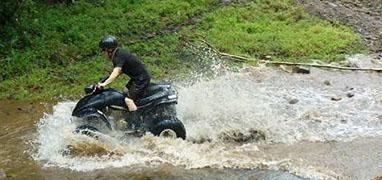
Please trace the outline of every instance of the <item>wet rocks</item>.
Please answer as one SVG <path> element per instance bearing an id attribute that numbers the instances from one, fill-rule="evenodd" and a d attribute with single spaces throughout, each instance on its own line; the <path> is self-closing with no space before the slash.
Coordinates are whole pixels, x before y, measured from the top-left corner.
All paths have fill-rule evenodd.
<path id="1" fill-rule="evenodd" d="M 291 73 L 307 74 L 310 74 L 310 69 L 305 67 L 295 66 L 290 66 L 280 65 L 280 67 L 279 65 L 280 69 L 286 72 Z"/>
<path id="2" fill-rule="evenodd" d="M 325 80 L 324 83 L 325 85 L 330 86 L 331 84 L 329 80 Z"/>
<path id="3" fill-rule="evenodd" d="M 332 95 L 330 99 L 333 101 L 340 101 L 344 98 L 343 97 L 351 98 L 355 96 L 354 88 L 350 87 L 347 86 L 344 90 L 344 94 L 341 93 L 341 95 Z M 329 81 L 324 81 L 324 84 L 329 86 L 330 85 L 331 85 Z"/>
<path id="4" fill-rule="evenodd" d="M 354 88 L 352 87 L 346 86 L 345 90 L 350 91 L 354 90 Z"/>
<path id="5" fill-rule="evenodd" d="M 296 98 L 291 98 L 293 99 L 290 99 L 288 103 L 291 104 L 296 104 L 300 101 Z"/>
<path id="6" fill-rule="evenodd" d="M 349 92 L 345 95 L 349 98 L 351 98 L 355 96 L 356 95 L 352 92 Z"/>
<path id="7" fill-rule="evenodd" d="M 348 87 L 348 85 L 345 89 L 346 92 L 347 90 L 346 97 L 351 98 L 355 96 L 355 93 L 353 92 L 354 88 L 352 87 Z"/>
<path id="8" fill-rule="evenodd" d="M 293 67 L 293 72 L 295 73 L 306 74 L 310 74 L 310 69 L 305 67 L 299 67 L 295 66 L 297 67 Z"/>
<path id="9" fill-rule="evenodd" d="M 338 96 L 335 96 L 331 97 L 331 100 L 334 101 L 338 101 L 342 100 L 342 97 Z"/>
<path id="10" fill-rule="evenodd" d="M 257 141 L 265 140 L 265 133 L 262 132 L 257 130 L 251 129 L 247 132 L 249 133 L 244 133 L 239 130 L 232 130 L 221 133 L 218 137 L 219 139 L 224 141 L 227 142 L 246 143 L 246 142 Z"/>

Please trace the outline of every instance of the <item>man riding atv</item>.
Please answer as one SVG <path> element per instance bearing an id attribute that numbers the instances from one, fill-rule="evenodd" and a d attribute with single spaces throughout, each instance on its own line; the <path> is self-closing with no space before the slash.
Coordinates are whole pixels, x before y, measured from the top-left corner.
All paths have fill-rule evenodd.
<path id="1" fill-rule="evenodd" d="M 156 136 L 172 137 L 186 139 L 186 131 L 184 125 L 177 117 L 176 106 L 178 98 L 176 90 L 169 83 L 150 83 L 150 75 L 137 57 L 119 48 L 118 43 L 116 38 L 112 36 L 106 36 L 99 42 L 99 46 L 102 50 L 112 62 L 114 66 L 113 70 L 109 77 L 105 78 L 101 78 L 97 85 L 90 85 L 85 88 L 86 95 L 78 101 L 72 112 L 73 122 L 76 126 L 75 133 L 81 133 L 87 135 L 96 137 L 100 134 L 107 134 L 111 135 L 115 132 L 121 131 L 128 135 L 141 136 L 145 133 L 149 132 Z M 111 83 L 122 73 L 128 75 L 130 79 L 123 92 L 118 91 L 112 88 L 104 88 Z M 120 120 L 128 122 L 126 127 L 124 122 L 122 124 Z"/>
<path id="2" fill-rule="evenodd" d="M 125 86 L 123 91 L 125 98 L 125 102 L 130 112 L 129 116 L 133 121 L 129 121 L 129 128 L 133 129 L 137 129 L 141 126 L 142 122 L 138 117 L 136 112 L 137 108 L 135 101 L 145 94 L 144 93 L 149 84 L 151 79 L 150 75 L 143 64 L 139 61 L 137 57 L 124 50 L 120 48 L 116 37 L 110 35 L 101 39 L 99 43 L 99 47 L 104 54 L 111 60 L 113 64 L 113 68 L 112 72 L 108 78 L 104 82 L 97 85 L 97 88 L 102 89 L 115 80 L 119 75 L 123 73 L 129 76 L 130 78 L 129 82 Z"/>

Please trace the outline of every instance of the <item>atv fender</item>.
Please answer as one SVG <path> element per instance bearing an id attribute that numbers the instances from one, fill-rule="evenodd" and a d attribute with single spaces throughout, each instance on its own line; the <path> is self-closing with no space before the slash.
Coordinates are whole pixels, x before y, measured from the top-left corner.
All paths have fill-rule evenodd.
<path id="1" fill-rule="evenodd" d="M 109 127 L 110 131 L 112 129 L 111 125 L 106 116 L 103 112 L 94 108 L 87 108 L 89 109 L 85 109 L 79 112 L 77 117 L 82 118 L 90 118 L 100 120 L 104 122 L 108 129 Z"/>

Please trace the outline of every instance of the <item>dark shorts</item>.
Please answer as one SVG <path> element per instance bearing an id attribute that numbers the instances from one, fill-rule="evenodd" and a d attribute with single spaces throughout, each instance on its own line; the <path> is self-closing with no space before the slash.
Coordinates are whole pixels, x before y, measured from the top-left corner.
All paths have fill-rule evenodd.
<path id="1" fill-rule="evenodd" d="M 144 95 L 147 88 L 150 82 L 150 79 L 146 80 L 138 81 L 135 80 L 131 80 L 127 83 L 125 87 L 128 89 L 128 92 L 125 92 L 125 96 L 135 101 L 136 100 L 140 98 Z"/>

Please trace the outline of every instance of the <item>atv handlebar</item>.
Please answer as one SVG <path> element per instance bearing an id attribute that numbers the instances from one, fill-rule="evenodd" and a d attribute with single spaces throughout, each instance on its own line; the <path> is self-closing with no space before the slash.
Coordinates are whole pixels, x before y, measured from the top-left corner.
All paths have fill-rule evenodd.
<path id="1" fill-rule="evenodd" d="M 109 77 L 110 76 L 105 76 L 99 79 L 99 83 L 102 83 L 106 81 Z"/>
<path id="2" fill-rule="evenodd" d="M 103 87 L 98 86 L 98 83 L 103 83 L 104 82 L 110 77 L 108 76 L 106 76 L 99 79 L 99 82 L 96 84 L 90 85 L 85 87 L 85 89 L 84 89 L 86 94 L 90 94 L 103 90 Z"/>

